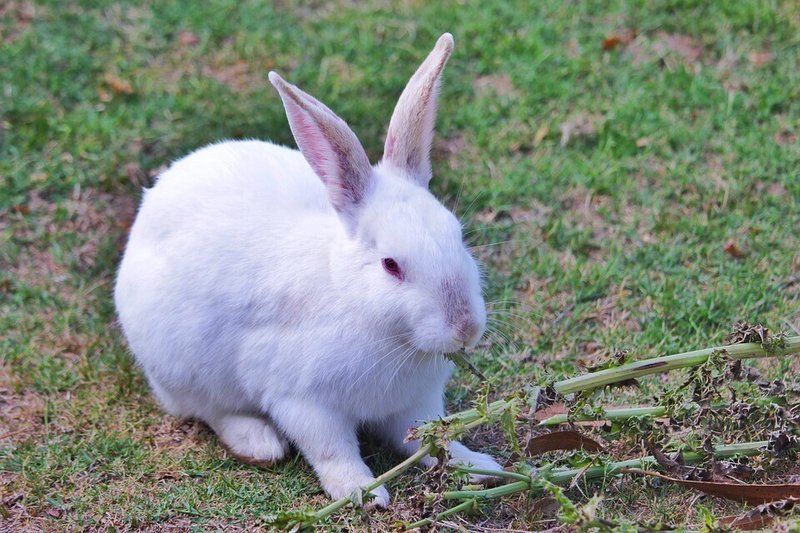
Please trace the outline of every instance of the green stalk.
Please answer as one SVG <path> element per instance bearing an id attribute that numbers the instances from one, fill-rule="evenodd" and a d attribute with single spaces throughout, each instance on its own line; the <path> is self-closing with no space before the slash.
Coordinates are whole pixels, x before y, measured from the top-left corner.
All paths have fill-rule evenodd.
<path id="1" fill-rule="evenodd" d="M 698 366 L 704 363 L 716 351 L 724 351 L 734 360 L 758 357 L 769 357 L 800 353 L 800 336 L 785 337 L 784 345 L 768 352 L 759 343 L 744 343 L 704 349 L 638 361 L 592 373 L 577 376 L 554 384 L 555 391 L 563 395 L 592 389 L 651 374 L 665 372 L 680 368 Z"/>
<path id="2" fill-rule="evenodd" d="M 474 507 L 477 502 L 473 499 L 468 499 L 460 504 L 446 510 L 432 517 L 420 520 L 406 526 L 406 530 L 415 529 L 432 523 L 446 517 Z"/>
<path id="3" fill-rule="evenodd" d="M 363 493 L 367 494 L 372 490 L 395 478 L 434 451 L 434 445 L 430 444 L 421 447 L 404 461 L 377 477 L 373 482 L 362 489 Z M 490 418 L 480 417 L 475 410 L 474 417 L 471 412 L 467 417 L 463 417 L 469 421 L 459 428 L 454 428 L 448 437 L 457 438 L 460 434 L 490 421 L 492 416 L 499 414 L 503 411 L 502 407 L 509 404 L 510 401 L 500 401 L 490 405 L 489 412 Z M 317 522 L 331 515 L 352 502 L 352 496 L 346 496 L 334 502 L 314 513 L 312 521 Z M 451 420 L 460 419 L 459 413 L 446 418 Z"/>
<path id="4" fill-rule="evenodd" d="M 563 485 L 570 484 L 576 476 L 581 475 L 586 479 L 595 479 L 617 474 L 627 468 L 636 468 L 657 467 L 658 463 L 653 456 L 645 456 L 645 457 L 586 468 L 551 470 L 545 474 L 552 483 Z M 530 481 L 518 481 L 489 489 L 445 492 L 441 495 L 445 500 L 456 499 L 488 499 L 501 497 L 531 489 L 534 479 Z M 769 441 L 756 441 L 726 445 L 715 446 L 714 455 L 719 458 L 723 458 L 741 455 L 755 455 L 767 447 Z M 703 459 L 705 455 L 695 452 L 685 452 L 683 458 L 686 463 L 696 463 Z"/>
<path id="5" fill-rule="evenodd" d="M 540 422 L 539 426 L 553 426 L 572 421 L 594 421 L 605 420 L 609 421 L 633 418 L 639 416 L 649 416 L 658 417 L 666 415 L 666 408 L 661 406 L 644 406 L 640 407 L 620 408 L 605 409 L 601 414 L 595 415 L 577 415 L 570 418 L 568 413 L 560 414 L 552 416 Z"/>
<path id="6" fill-rule="evenodd" d="M 393 479 L 418 462 L 428 454 L 433 451 L 433 444 L 426 446 L 422 446 L 413 454 L 405 460 L 376 478 L 376 480 L 362 489 L 364 494 L 368 494 L 372 490 Z M 352 498 L 347 496 L 332 503 L 316 512 L 313 516 L 315 522 L 323 519 L 332 514 L 352 502 Z"/>
<path id="7" fill-rule="evenodd" d="M 800 353 L 800 336 L 786 338 L 783 346 L 768 352 L 760 344 L 748 343 L 711 348 L 640 361 L 601 371 L 556 382 L 552 385 L 559 394 L 567 394 L 587 390 L 654 373 L 665 372 L 679 368 L 697 366 L 707 361 L 711 354 L 719 350 L 725 350 L 732 359 L 743 359 L 751 357 L 766 357 Z M 475 408 L 456 413 L 443 418 L 447 422 L 461 422 L 460 426 L 453 427 L 447 434 L 448 438 L 455 439 L 468 430 L 494 420 L 514 403 L 521 401 L 516 396 L 489 403 L 484 417 Z M 371 484 L 364 489 L 366 493 L 393 479 L 418 462 L 426 455 L 433 451 L 434 447 L 430 445 L 424 447 L 404 461 L 380 476 Z M 517 485 L 529 482 L 520 480 L 510 484 L 481 491 L 454 491 L 446 494 L 463 494 L 465 498 L 470 493 L 484 495 L 476 497 L 495 497 L 507 494 L 510 487 L 518 491 Z M 346 497 L 330 504 L 312 515 L 314 521 L 322 520 L 352 502 L 352 497 Z M 618 472 L 618 470 L 607 470 L 618 463 L 602 467 L 591 467 L 584 473 L 588 479 Z M 651 458 L 646 457 L 620 467 L 645 466 Z M 645 413 L 631 414 L 631 407 L 626 415 L 618 413 L 620 418 L 643 415 Z M 430 429 L 435 421 L 418 427 L 420 432 Z M 565 476 L 571 471 L 562 471 L 555 474 Z M 575 470 L 571 476 L 577 475 L 583 470 Z M 657 410 L 650 415 L 660 416 Z M 658 407 L 637 409 L 662 409 Z"/>
<path id="8" fill-rule="evenodd" d="M 479 469 L 456 464 L 456 469 L 461 472 L 472 474 L 488 476 L 501 478 L 512 479 L 518 481 L 530 481 L 530 475 L 522 474 L 516 472 L 502 471 Z"/>

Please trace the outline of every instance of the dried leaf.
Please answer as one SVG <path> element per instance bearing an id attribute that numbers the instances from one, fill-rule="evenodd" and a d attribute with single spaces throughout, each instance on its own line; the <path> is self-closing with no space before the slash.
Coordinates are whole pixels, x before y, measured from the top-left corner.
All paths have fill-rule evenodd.
<path id="1" fill-rule="evenodd" d="M 685 480 L 650 471 L 630 468 L 623 471 L 627 473 L 631 473 L 645 475 L 658 478 L 700 491 L 706 494 L 734 501 L 757 505 L 792 498 L 800 498 L 800 484 L 749 484 L 703 481 Z"/>
<path id="2" fill-rule="evenodd" d="M 732 333 L 729 335 L 728 340 L 731 344 L 736 344 L 752 342 L 759 342 L 763 344 L 767 343 L 769 338 L 769 330 L 762 325 L 756 324 L 751 326 L 747 321 L 739 321 L 734 324 Z"/>
<path id="3" fill-rule="evenodd" d="M 620 36 L 616 34 L 611 34 L 604 39 L 602 43 L 602 49 L 606 51 L 613 50 L 617 46 L 623 42 Z"/>
<path id="4" fill-rule="evenodd" d="M 129 95 L 134 93 L 132 85 L 129 81 L 122 79 L 117 75 L 111 72 L 107 72 L 104 77 L 105 82 L 112 91 L 117 94 L 125 94 Z"/>
<path id="5" fill-rule="evenodd" d="M 785 431 L 775 431 L 770 434 L 767 449 L 772 455 L 776 456 L 781 454 L 788 449 L 796 448 L 800 443 L 800 439 L 797 437 Z"/>
<path id="6" fill-rule="evenodd" d="M 750 516 L 750 511 L 744 515 L 723 517 L 719 519 L 719 524 L 732 530 L 746 531 L 767 529 L 775 519 L 771 516 L 758 515 Z"/>
<path id="7" fill-rule="evenodd" d="M 735 241 L 731 239 L 725 244 L 723 248 L 726 253 L 733 257 L 737 259 L 742 259 L 746 254 L 741 248 Z"/>
<path id="8" fill-rule="evenodd" d="M 604 450 L 603 446 L 593 439 L 577 431 L 571 430 L 548 433 L 530 438 L 525 446 L 523 451 L 529 456 L 535 456 L 546 452 L 558 450 L 572 450 L 583 449 L 589 452 L 600 452 Z"/>
<path id="9" fill-rule="evenodd" d="M 533 138 L 533 146 L 536 147 L 540 145 L 549 132 L 549 125 L 545 124 L 540 127 L 536 132 Z"/>
<path id="10" fill-rule="evenodd" d="M 602 42 L 602 49 L 605 51 L 611 51 L 619 45 L 624 44 L 622 45 L 629 44 L 636 36 L 636 31 L 632 29 L 625 29 L 608 35 Z"/>
<path id="11" fill-rule="evenodd" d="M 672 474 L 681 476 L 682 479 L 685 479 L 687 475 L 687 469 L 683 460 L 682 453 L 679 452 L 675 459 L 668 457 L 662 450 L 651 443 L 646 444 L 648 450 L 653 456 L 658 464 L 666 471 Z"/>
<path id="12" fill-rule="evenodd" d="M 13 206 L 12 205 L 11 211 L 17 214 L 19 214 L 23 216 L 26 216 L 30 214 L 30 209 L 28 205 L 26 204 L 18 204 Z"/>
<path id="13" fill-rule="evenodd" d="M 794 498 L 789 498 L 782 500 L 760 505 L 744 514 L 744 515 L 724 517 L 719 520 L 720 524 L 733 529 L 744 530 L 750 530 L 763 529 L 769 526 L 773 521 L 775 517 L 789 516 L 792 512 L 797 510 L 800 505 L 800 499 Z"/>

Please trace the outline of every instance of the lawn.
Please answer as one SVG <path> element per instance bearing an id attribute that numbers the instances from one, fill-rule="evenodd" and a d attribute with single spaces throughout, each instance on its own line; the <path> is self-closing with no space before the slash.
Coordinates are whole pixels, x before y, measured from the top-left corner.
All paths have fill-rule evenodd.
<path id="1" fill-rule="evenodd" d="M 444 77 L 434 155 L 433 191 L 461 217 L 484 271 L 492 328 L 472 360 L 492 382 L 491 397 L 536 382 L 571 376 L 624 347 L 637 359 L 722 344 L 733 322 L 742 319 L 794 334 L 800 327 L 800 7 L 793 0 L 725 2 L 679 0 L 586 2 L 387 2 L 93 1 L 71 2 L 7 0 L 0 9 L 0 529 L 51 531 L 269 528 L 269 516 L 280 510 L 320 507 L 328 501 L 300 456 L 268 470 L 237 463 L 202 424 L 175 421 L 160 412 L 121 338 L 111 297 L 114 274 L 141 192 L 168 163 L 207 143 L 225 138 L 260 138 L 293 145 L 279 96 L 265 78 L 271 68 L 325 102 L 351 124 L 374 162 L 380 158 L 389 114 L 406 81 L 443 31 L 452 31 L 457 45 Z M 578 485 L 567 493 L 579 505 L 597 492 L 604 494 L 597 513 L 607 518 L 701 527 L 704 507 L 717 516 L 738 512 L 740 507 L 640 478 L 624 477 Z M 392 485 L 393 507 L 368 515 L 347 509 L 327 524 L 332 528 L 381 530 L 425 516 L 419 486 L 433 482 L 416 469 Z M 531 497 L 515 496 L 483 507 L 462 526 L 538 530 L 557 526 L 556 510 Z M 460 371 L 447 389 L 451 410 L 468 408 L 481 386 L 476 376 Z M 472 446 L 506 459 L 511 450 L 497 428 L 476 431 L 468 440 Z M 675 387 L 680 377 L 644 379 L 640 390 L 614 392 L 617 399 L 652 401 L 656 391 Z M 763 372 L 798 386 L 797 370 L 785 362 L 759 364 Z M 362 450 L 376 472 L 399 460 L 367 441 Z M 798 462 L 774 476 L 800 473 Z"/>

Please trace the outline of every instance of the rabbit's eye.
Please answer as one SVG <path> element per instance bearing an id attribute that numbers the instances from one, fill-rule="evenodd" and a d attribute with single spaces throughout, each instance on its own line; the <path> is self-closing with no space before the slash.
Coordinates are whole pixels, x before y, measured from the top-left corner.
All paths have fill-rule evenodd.
<path id="1" fill-rule="evenodd" d="M 400 280 L 403 280 L 404 276 L 402 271 L 399 265 L 395 259 L 391 258 L 382 258 L 382 266 L 386 272 Z"/>

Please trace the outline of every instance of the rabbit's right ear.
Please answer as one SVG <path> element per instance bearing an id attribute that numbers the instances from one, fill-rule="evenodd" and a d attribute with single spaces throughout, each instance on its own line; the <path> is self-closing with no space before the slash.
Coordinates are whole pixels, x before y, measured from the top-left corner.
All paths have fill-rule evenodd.
<path id="1" fill-rule="evenodd" d="M 434 48 L 409 81 L 398 101 L 390 121 L 384 148 L 384 161 L 424 187 L 427 187 L 432 175 L 430 159 L 430 151 L 433 138 L 438 94 L 442 72 L 452 52 L 454 43 L 452 35 L 446 32 L 438 40 Z"/>
<path id="2" fill-rule="evenodd" d="M 367 155 L 356 136 L 344 121 L 323 104 L 298 88 L 282 79 L 276 72 L 269 72 L 269 79 L 279 92 L 286 111 L 288 120 L 299 149 L 314 171 L 326 186 L 330 202 L 351 229 L 359 207 L 363 201 L 372 171 Z"/>

